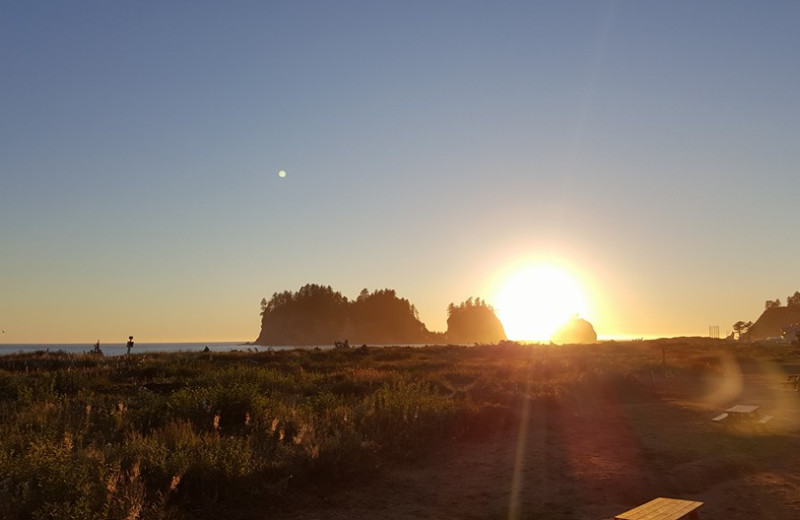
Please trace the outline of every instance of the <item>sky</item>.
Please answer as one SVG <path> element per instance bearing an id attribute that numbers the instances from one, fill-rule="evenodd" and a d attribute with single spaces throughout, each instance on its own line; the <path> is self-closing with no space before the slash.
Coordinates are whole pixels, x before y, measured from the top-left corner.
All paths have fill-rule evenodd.
<path id="1" fill-rule="evenodd" d="M 767 301 L 799 291 L 800 91 L 800 2 L 556 1 L 298 1 L 1 2 L 0 6 L 0 330 L 0 343 L 123 343 L 132 334 L 141 342 L 254 340 L 260 329 L 260 298 L 311 283 L 329 285 L 351 299 L 362 289 L 391 288 L 415 305 L 429 330 L 445 331 L 447 305 L 474 296 L 491 303 L 504 278 L 532 262 L 547 262 L 568 271 L 586 292 L 585 314 L 601 338 L 706 335 L 714 324 L 724 336 L 738 320 L 756 320 Z"/>

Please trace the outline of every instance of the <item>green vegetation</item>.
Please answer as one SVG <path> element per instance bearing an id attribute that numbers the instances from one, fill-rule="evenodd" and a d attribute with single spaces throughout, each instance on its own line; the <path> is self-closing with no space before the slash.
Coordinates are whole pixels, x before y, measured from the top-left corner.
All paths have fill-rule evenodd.
<path id="1" fill-rule="evenodd" d="M 250 517 L 256 507 L 262 516 L 280 508 L 287 497 L 308 488 L 332 490 L 368 478 L 390 464 L 405 464 L 455 438 L 481 438 L 516 425 L 521 402 L 548 407 L 580 395 L 609 389 L 632 393 L 646 391 L 651 369 L 661 366 L 661 345 L 641 343 L 561 347 L 508 344 L 481 347 L 371 348 L 266 352 L 148 354 L 114 358 L 41 352 L 0 357 L 0 517 L 9 519 L 222 518 Z M 674 355 L 676 369 L 697 370 L 697 355 Z"/>

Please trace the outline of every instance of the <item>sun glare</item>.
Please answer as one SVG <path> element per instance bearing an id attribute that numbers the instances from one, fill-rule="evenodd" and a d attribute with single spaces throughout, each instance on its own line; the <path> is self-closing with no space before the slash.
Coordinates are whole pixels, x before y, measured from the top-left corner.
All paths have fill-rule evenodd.
<path id="1" fill-rule="evenodd" d="M 579 283 L 567 272 L 559 267 L 549 264 L 536 264 L 511 274 L 502 284 L 497 293 L 494 301 L 498 317 L 504 326 L 507 337 L 512 340 L 533 341 L 547 341 L 559 327 L 576 314 L 584 316 L 587 310 L 585 295 Z"/>

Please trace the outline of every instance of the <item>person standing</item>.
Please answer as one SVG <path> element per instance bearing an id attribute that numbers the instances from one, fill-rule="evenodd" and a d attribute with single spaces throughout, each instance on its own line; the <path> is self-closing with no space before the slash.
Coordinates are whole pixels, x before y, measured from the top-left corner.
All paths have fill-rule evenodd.
<path id="1" fill-rule="evenodd" d="M 129 336 L 129 339 L 126 346 L 127 346 L 127 354 L 130 355 L 130 352 L 132 348 L 134 345 L 133 336 Z"/>

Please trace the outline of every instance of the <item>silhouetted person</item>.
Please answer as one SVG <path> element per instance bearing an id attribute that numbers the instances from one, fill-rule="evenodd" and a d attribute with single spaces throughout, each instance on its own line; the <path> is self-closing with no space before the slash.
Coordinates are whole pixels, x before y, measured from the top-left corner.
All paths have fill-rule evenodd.
<path id="1" fill-rule="evenodd" d="M 129 336 L 129 339 L 126 346 L 127 346 L 127 354 L 129 355 L 131 350 L 134 345 L 133 336 Z"/>

